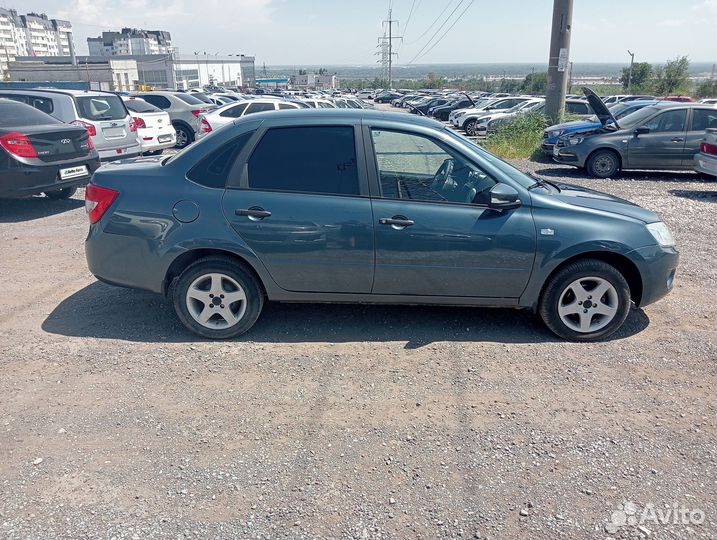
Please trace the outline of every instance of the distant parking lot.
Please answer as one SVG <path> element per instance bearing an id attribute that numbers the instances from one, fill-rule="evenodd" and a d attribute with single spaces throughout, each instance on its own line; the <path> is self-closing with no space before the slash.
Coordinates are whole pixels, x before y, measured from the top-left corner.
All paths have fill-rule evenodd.
<path id="1" fill-rule="evenodd" d="M 682 258 L 674 293 L 644 310 L 633 310 L 622 330 L 608 342 L 576 345 L 557 339 L 530 313 L 508 310 L 414 307 L 269 305 L 251 333 L 233 342 L 206 342 L 184 331 L 168 305 L 155 295 L 100 284 L 88 273 L 82 249 L 87 227 L 81 192 L 68 200 L 30 199 L 0 202 L 0 246 L 4 293 L 0 301 L 0 356 L 4 361 L 0 386 L 0 537 L 7 538 L 374 538 L 633 538 L 641 534 L 659 538 L 716 538 L 715 365 L 717 187 L 691 173 L 624 173 L 618 180 L 589 180 L 573 169 L 549 163 L 522 162 L 517 165 L 552 180 L 562 180 L 610 192 L 657 211 L 675 233 Z M 701 523 L 644 523 L 645 530 L 613 521 L 613 513 L 632 509 L 678 506 L 705 513 Z"/>

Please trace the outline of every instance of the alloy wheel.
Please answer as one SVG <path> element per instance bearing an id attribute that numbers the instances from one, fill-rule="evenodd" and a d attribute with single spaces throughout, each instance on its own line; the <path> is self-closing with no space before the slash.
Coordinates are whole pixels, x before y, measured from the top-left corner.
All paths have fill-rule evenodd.
<path id="1" fill-rule="evenodd" d="M 558 313 L 562 322 L 569 328 L 576 332 L 585 333 L 598 331 L 608 325 L 614 318 L 618 312 L 619 304 L 619 297 L 616 289 L 608 280 L 598 277 L 591 276 L 578 279 L 569 284 L 560 295 L 558 302 Z"/>
<path id="2" fill-rule="evenodd" d="M 224 329 L 234 326 L 243 318 L 247 308 L 247 299 L 245 291 L 236 280 L 225 274 L 217 273 L 209 273 L 201 276 L 194 280 L 187 289 L 185 300 L 188 312 L 196 322 L 209 329 Z"/>

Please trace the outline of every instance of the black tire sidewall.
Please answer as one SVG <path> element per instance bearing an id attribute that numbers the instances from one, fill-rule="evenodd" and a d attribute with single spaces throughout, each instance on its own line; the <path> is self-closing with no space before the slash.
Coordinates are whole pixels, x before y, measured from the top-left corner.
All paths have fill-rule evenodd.
<path id="1" fill-rule="evenodd" d="M 592 259 L 587 259 L 571 263 L 550 278 L 541 295 L 539 307 L 539 314 L 548 328 L 558 336 L 571 341 L 598 341 L 607 338 L 621 327 L 630 311 L 631 299 L 629 286 L 626 280 L 616 268 L 605 262 Z M 576 332 L 564 324 L 558 313 L 558 303 L 561 295 L 567 286 L 575 280 L 590 276 L 599 277 L 608 280 L 616 290 L 619 298 L 618 312 L 610 323 L 598 331 L 587 333 Z"/>
<path id="2" fill-rule="evenodd" d="M 187 267 L 173 283 L 171 290 L 171 296 L 175 311 L 182 324 L 188 329 L 199 336 L 211 339 L 229 339 L 240 335 L 246 332 L 253 326 L 260 314 L 263 307 L 264 299 L 263 290 L 254 275 L 240 264 L 225 258 L 217 257 L 201 259 Z M 186 293 L 189 286 L 193 281 L 202 275 L 209 273 L 221 273 L 231 277 L 241 285 L 247 297 L 247 306 L 243 318 L 235 325 L 229 328 L 216 330 L 204 327 L 195 320 L 189 312 L 186 303 Z"/>
<path id="3" fill-rule="evenodd" d="M 464 128 L 465 126 L 465 132 L 470 135 L 474 135 L 475 134 L 471 132 L 474 128 L 477 122 L 476 120 L 470 120 L 465 123 Z"/>
<path id="4" fill-rule="evenodd" d="M 186 127 L 182 125 L 175 125 L 175 131 L 181 131 L 185 133 L 186 137 L 186 144 L 180 146 L 178 142 L 175 146 L 175 148 L 182 149 L 189 145 L 193 140 L 193 136 L 190 130 Z"/>
<path id="5" fill-rule="evenodd" d="M 614 152 L 606 150 L 599 150 L 590 156 L 586 168 L 590 176 L 597 178 L 609 178 L 615 176 L 619 172 L 620 168 L 619 160 Z M 609 156 L 613 160 L 614 166 L 609 174 L 604 174 L 596 172 L 594 168 L 594 164 L 597 159 L 603 156 Z"/>

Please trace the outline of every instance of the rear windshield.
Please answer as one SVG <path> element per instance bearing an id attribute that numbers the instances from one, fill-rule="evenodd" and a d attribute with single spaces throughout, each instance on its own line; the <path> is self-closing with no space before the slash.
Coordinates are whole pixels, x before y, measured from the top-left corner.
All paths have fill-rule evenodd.
<path id="1" fill-rule="evenodd" d="M 0 127 L 10 127 L 51 124 L 60 124 L 62 122 L 28 105 L 16 102 L 4 102 L 0 101 Z"/>
<path id="2" fill-rule="evenodd" d="M 99 121 L 100 120 L 116 120 L 123 119 L 127 116 L 127 112 L 120 97 L 113 95 L 103 95 L 101 96 L 79 96 L 75 98 L 81 117 L 91 120 Z"/>
<path id="3" fill-rule="evenodd" d="M 156 112 L 161 112 L 161 109 L 141 99 L 132 99 L 125 102 L 126 107 L 131 111 L 139 113 Z"/>
<path id="4" fill-rule="evenodd" d="M 174 95 L 181 100 L 188 104 L 193 105 L 202 105 L 205 103 L 190 94 L 182 93 L 175 93 Z"/>

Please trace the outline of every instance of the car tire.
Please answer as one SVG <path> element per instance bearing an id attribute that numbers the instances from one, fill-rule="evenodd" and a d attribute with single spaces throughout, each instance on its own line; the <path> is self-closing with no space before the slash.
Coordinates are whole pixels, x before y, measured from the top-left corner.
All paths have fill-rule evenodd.
<path id="1" fill-rule="evenodd" d="M 540 298 L 538 312 L 548 328 L 558 336 L 571 341 L 595 341 L 607 338 L 621 327 L 628 315 L 631 303 L 630 289 L 625 277 L 614 267 L 606 262 L 594 259 L 585 259 L 570 263 L 548 279 Z"/>
<path id="2" fill-rule="evenodd" d="M 194 139 L 194 135 L 192 131 L 187 127 L 182 125 L 175 125 L 176 141 L 175 148 L 182 149 L 189 145 Z"/>
<path id="3" fill-rule="evenodd" d="M 590 156 L 586 164 L 586 169 L 589 175 L 596 178 L 610 178 L 616 175 L 620 169 L 620 160 L 618 155 L 612 150 L 598 150 Z"/>
<path id="4" fill-rule="evenodd" d="M 465 131 L 468 135 L 475 136 L 475 128 L 477 124 L 477 120 L 470 120 L 466 122 L 465 122 L 463 126 L 463 127 Z"/>
<path id="5" fill-rule="evenodd" d="M 264 299 L 263 288 L 252 272 L 237 262 L 223 257 L 207 257 L 194 262 L 186 268 L 172 284 L 171 296 L 177 316 L 185 327 L 197 335 L 211 339 L 230 339 L 247 332 L 255 323 L 263 307 Z M 225 303 L 232 298 L 236 300 Z"/>
<path id="6" fill-rule="evenodd" d="M 76 193 L 77 189 L 76 187 L 68 187 L 60 189 L 46 192 L 45 193 L 46 197 L 53 200 L 59 200 L 68 199 L 72 197 Z"/>

